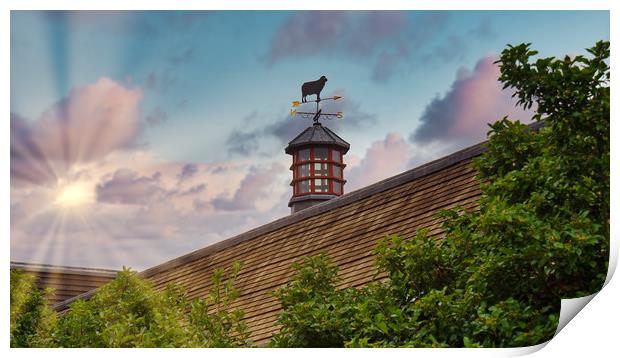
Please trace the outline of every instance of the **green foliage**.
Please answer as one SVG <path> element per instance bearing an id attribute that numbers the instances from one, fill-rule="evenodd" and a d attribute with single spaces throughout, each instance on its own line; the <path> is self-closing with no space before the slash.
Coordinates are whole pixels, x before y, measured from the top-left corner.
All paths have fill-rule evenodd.
<path id="1" fill-rule="evenodd" d="M 59 346 L 66 347 L 154 347 L 183 346 L 187 343 L 182 324 L 185 303 L 182 296 L 179 296 L 177 291 L 169 289 L 160 294 L 155 291 L 148 282 L 139 278 L 135 272 L 125 269 L 120 272 L 114 280 L 100 288 L 94 296 L 85 301 L 78 301 L 72 304 L 69 311 L 60 318 L 56 338 Z"/>
<path id="2" fill-rule="evenodd" d="M 421 231 L 408 241 L 394 235 L 381 242 L 375 251 L 377 269 L 388 276 L 362 289 L 337 289 L 337 269 L 324 257 L 310 258 L 301 265 L 293 281 L 276 293 L 284 309 L 279 321 L 283 328 L 271 343 L 276 346 L 423 347 L 502 347 L 534 345 L 550 339 L 556 330 L 561 299 L 588 295 L 600 289 L 606 276 L 609 241 L 609 93 L 609 42 L 599 42 L 590 50 L 591 57 L 541 58 L 530 64 L 530 58 L 537 53 L 529 49 L 529 45 L 509 46 L 500 57 L 501 79 L 506 88 L 513 88 L 521 106 L 536 108 L 535 121 L 544 121 L 544 126 L 537 130 L 505 118 L 492 125 L 486 152 L 474 162 L 480 173 L 483 194 L 475 211 L 456 210 L 443 211 L 445 237 L 438 241 Z"/>
<path id="3" fill-rule="evenodd" d="M 49 336 L 56 322 L 56 317 L 53 311 L 49 308 L 46 296 L 52 292 L 48 290 L 44 291 L 37 288 L 34 276 L 27 274 L 20 270 L 12 270 L 10 272 L 10 343 L 11 347 L 39 347 L 46 346 L 49 342 Z"/>
<path id="4" fill-rule="evenodd" d="M 156 291 L 150 282 L 138 276 L 136 272 L 125 269 L 117 274 L 116 278 L 102 287 L 88 300 L 78 300 L 71 304 L 69 310 L 58 317 L 47 308 L 47 304 L 35 290 L 30 301 L 38 304 L 36 311 L 24 296 L 25 287 L 32 290 L 33 282 L 11 278 L 11 338 L 13 343 L 15 333 L 16 346 L 77 347 L 238 347 L 250 345 L 249 333 L 243 319 L 243 311 L 231 308 L 232 303 L 240 293 L 232 286 L 241 266 L 236 262 L 228 276 L 221 268 L 215 272 L 212 278 L 212 287 L 207 297 L 190 300 L 179 286 L 170 285 L 163 291 Z M 49 313 L 51 317 L 50 324 L 32 323 L 32 316 L 40 317 L 39 311 Z"/>
<path id="5" fill-rule="evenodd" d="M 273 337 L 271 345 L 275 347 L 336 347 L 342 345 L 342 341 L 352 333 L 348 324 L 348 318 L 352 313 L 347 311 L 353 307 L 347 303 L 353 298 L 346 295 L 351 291 L 334 289 L 337 284 L 336 267 L 330 264 L 326 256 L 322 255 L 306 259 L 303 265 L 299 264 L 293 265 L 298 272 L 296 278 L 287 286 L 276 291 L 275 295 L 280 301 L 284 310 L 279 322 L 284 325 L 280 332 Z"/>
<path id="6" fill-rule="evenodd" d="M 194 346 L 211 347 L 246 347 L 251 346 L 248 328 L 244 321 L 244 312 L 240 309 L 231 309 L 230 306 L 239 295 L 239 291 L 233 285 L 241 266 L 240 262 L 234 262 L 229 279 L 224 281 L 225 270 L 217 269 L 212 276 L 212 286 L 209 294 L 206 299 L 200 299 L 192 301 L 190 307 L 189 319 Z"/>

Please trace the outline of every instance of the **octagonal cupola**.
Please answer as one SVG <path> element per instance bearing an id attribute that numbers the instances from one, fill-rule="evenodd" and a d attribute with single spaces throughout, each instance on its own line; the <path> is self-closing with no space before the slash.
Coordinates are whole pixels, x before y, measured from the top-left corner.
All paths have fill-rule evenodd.
<path id="1" fill-rule="evenodd" d="M 351 146 L 331 130 L 316 120 L 313 125 L 306 129 L 291 141 L 285 149 L 286 154 L 292 155 L 292 164 L 290 168 L 293 173 L 293 178 L 290 184 L 294 191 L 288 205 L 291 209 L 291 214 L 314 205 L 339 196 L 343 194 L 345 181 L 344 176 L 344 156 Z"/>

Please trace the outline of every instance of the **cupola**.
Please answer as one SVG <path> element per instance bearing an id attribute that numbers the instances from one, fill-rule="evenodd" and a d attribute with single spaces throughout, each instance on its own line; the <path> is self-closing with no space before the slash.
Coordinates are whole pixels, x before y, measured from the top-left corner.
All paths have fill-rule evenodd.
<path id="1" fill-rule="evenodd" d="M 291 141 L 285 149 L 286 154 L 291 155 L 293 160 L 290 168 L 293 173 L 293 179 L 290 184 L 293 188 L 293 194 L 288 205 L 293 213 L 330 199 L 343 195 L 345 182 L 344 175 L 344 156 L 350 148 L 349 144 L 328 128 L 316 120 L 313 125 L 306 129 Z"/>

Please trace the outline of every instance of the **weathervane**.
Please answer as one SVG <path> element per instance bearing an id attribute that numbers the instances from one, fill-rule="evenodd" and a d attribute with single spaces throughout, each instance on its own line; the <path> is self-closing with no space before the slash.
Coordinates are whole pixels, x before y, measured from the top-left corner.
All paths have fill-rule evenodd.
<path id="1" fill-rule="evenodd" d="M 316 104 L 316 112 L 301 112 L 294 108 L 290 110 L 291 117 L 299 116 L 302 118 L 312 118 L 315 123 L 318 123 L 320 118 L 328 119 L 332 119 L 336 118 L 339 119 L 343 118 L 343 112 L 329 113 L 322 113 L 322 109 L 319 108 L 319 102 L 326 100 L 333 100 L 335 101 L 342 98 L 341 96 L 335 96 L 322 99 L 320 97 L 320 93 L 324 87 L 327 80 L 326 76 L 321 76 L 321 78 L 315 81 L 305 82 L 301 87 L 302 93 L 302 97 L 301 101 L 292 101 L 292 107 L 299 107 L 302 103 L 315 102 Z M 316 100 L 307 101 L 306 96 L 316 94 Z"/>

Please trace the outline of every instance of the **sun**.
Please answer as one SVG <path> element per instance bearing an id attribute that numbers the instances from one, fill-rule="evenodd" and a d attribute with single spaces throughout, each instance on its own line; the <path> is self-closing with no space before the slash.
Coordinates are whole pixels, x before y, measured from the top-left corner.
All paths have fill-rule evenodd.
<path id="1" fill-rule="evenodd" d="M 56 197 L 55 204 L 63 208 L 66 208 L 80 206 L 90 203 L 94 199 L 94 194 L 93 190 L 91 186 L 84 182 L 76 182 L 61 186 Z"/>

